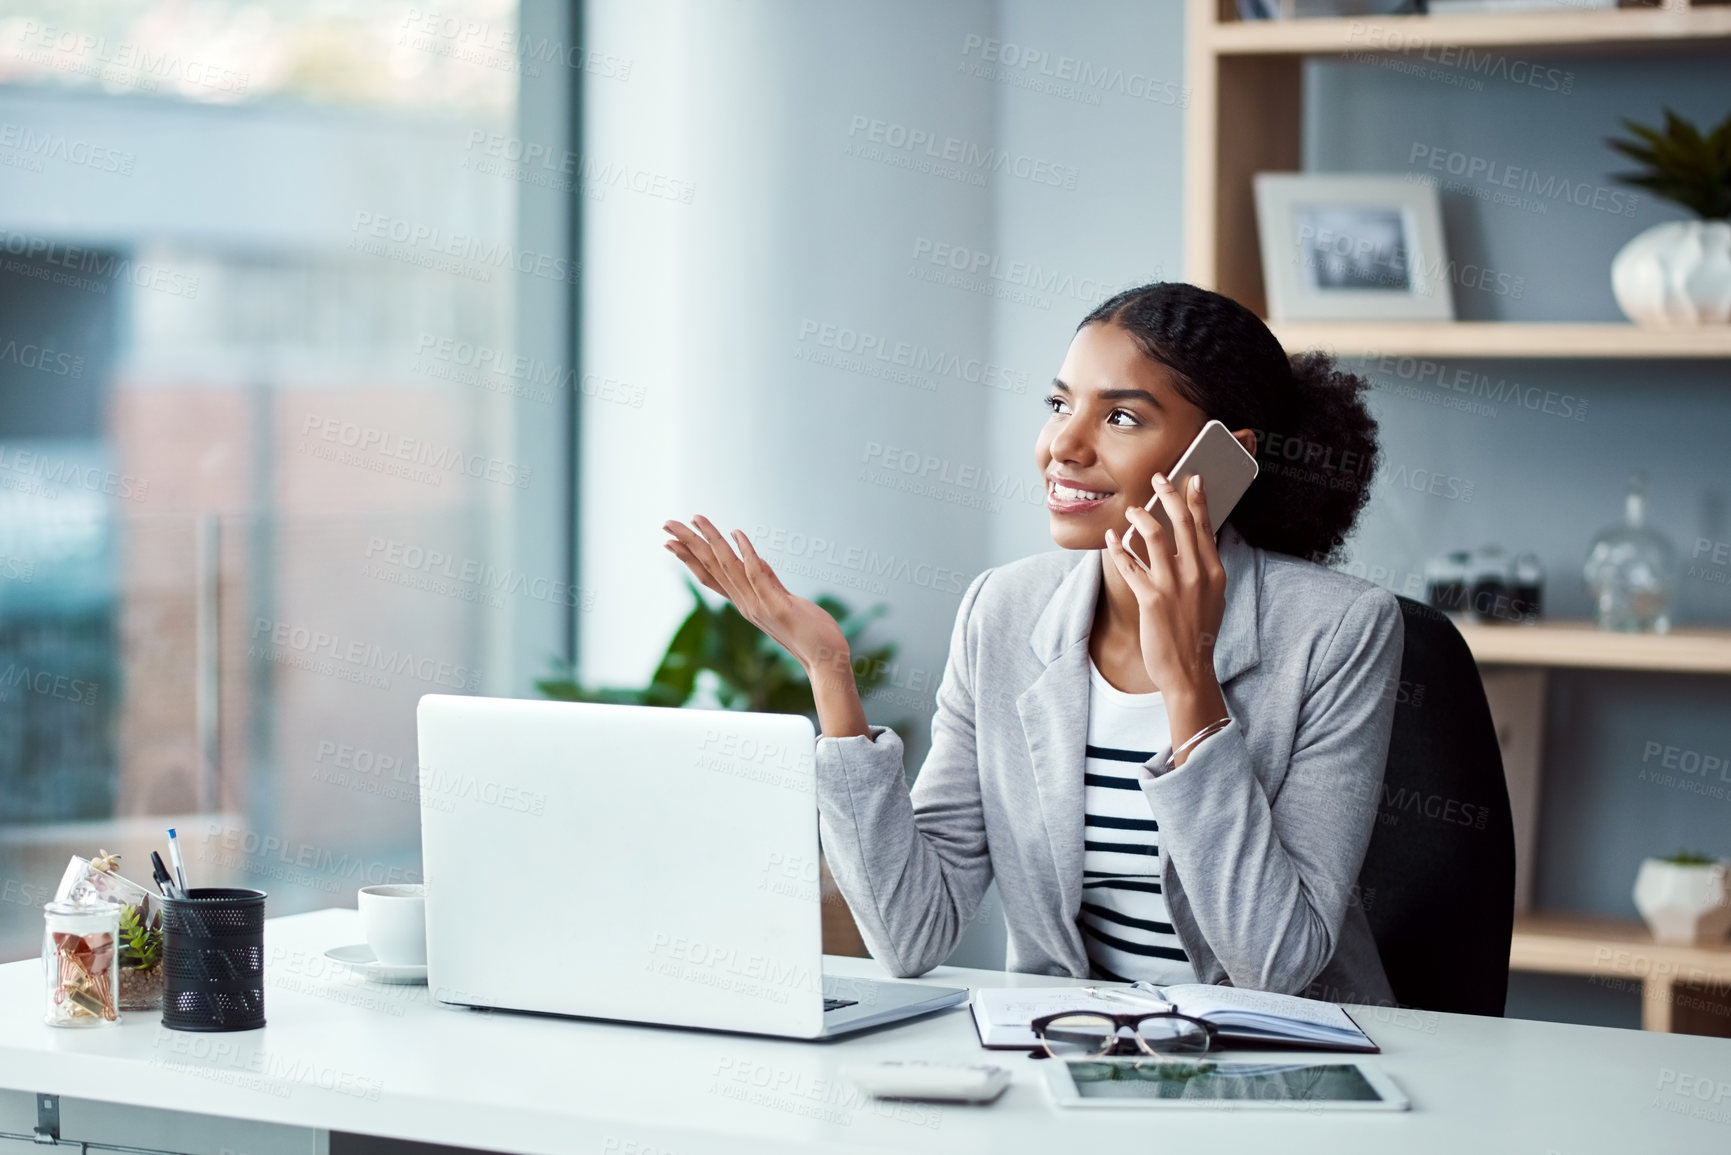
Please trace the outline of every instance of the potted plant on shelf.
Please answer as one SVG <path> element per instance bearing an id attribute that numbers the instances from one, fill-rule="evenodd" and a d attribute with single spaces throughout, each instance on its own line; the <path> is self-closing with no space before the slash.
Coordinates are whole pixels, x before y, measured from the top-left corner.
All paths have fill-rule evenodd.
<path id="1" fill-rule="evenodd" d="M 1607 139 L 1608 146 L 1640 164 L 1638 171 L 1613 175 L 1613 179 L 1690 210 L 1697 219 L 1667 222 L 1651 227 L 1628 242 L 1613 259 L 1611 271 L 1614 294 L 1622 311 L 1639 326 L 1662 328 L 1731 323 L 1731 165 L 1731 116 L 1707 134 L 1666 108 L 1664 131 L 1624 119 L 1623 123 L 1635 139 Z"/>
<path id="2" fill-rule="evenodd" d="M 1700 945 L 1721 942 L 1731 930 L 1731 887 L 1728 883 L 1728 863 L 1694 851 L 1682 850 L 1666 859 L 1649 857 L 1641 863 L 1633 891 L 1634 902 L 1658 942 L 1681 945 Z"/>

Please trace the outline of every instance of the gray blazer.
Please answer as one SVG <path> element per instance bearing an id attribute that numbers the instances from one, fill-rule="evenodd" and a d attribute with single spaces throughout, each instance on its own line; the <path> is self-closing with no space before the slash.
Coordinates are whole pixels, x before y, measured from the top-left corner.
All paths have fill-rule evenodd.
<path id="1" fill-rule="evenodd" d="M 1213 661 L 1234 723 L 1192 749 L 1183 766 L 1144 778 L 1143 789 L 1163 837 L 1163 892 L 1175 930 L 1202 981 L 1358 1003 L 1393 1002 L 1356 882 L 1373 827 L 1388 746 L 1403 643 L 1402 618 L 1395 597 L 1375 585 L 1302 560 L 1250 547 L 1229 523 L 1220 533 L 1219 552 L 1227 576 L 1226 607 Z M 878 725 L 866 736 L 817 740 L 817 796 L 826 859 L 874 956 L 897 976 L 916 976 L 944 962 L 996 879 L 1008 927 L 1008 967 L 1013 971 L 1085 977 L 1091 970 L 1077 921 L 1082 896 L 1084 751 L 1089 703 L 1088 642 L 1102 576 L 1100 551 L 1051 551 L 985 571 L 963 595 L 936 701 L 931 750 L 910 792 L 905 782 L 900 737 Z M 1170 745 L 1147 764 L 1163 765 Z"/>

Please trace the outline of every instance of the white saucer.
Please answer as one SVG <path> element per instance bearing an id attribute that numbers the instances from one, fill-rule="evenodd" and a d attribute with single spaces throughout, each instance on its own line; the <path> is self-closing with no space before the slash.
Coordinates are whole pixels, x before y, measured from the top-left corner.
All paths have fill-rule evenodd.
<path id="1" fill-rule="evenodd" d="M 332 948 L 324 952 L 325 957 L 345 966 L 369 980 L 389 984 L 410 985 L 427 983 L 427 965 L 390 965 L 379 962 L 368 945 L 363 943 Z"/>

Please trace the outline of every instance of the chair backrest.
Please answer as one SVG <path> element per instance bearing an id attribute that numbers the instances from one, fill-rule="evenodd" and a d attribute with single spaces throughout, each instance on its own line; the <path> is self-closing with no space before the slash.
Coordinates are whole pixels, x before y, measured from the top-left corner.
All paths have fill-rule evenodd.
<path id="1" fill-rule="evenodd" d="M 1405 624 L 1404 650 L 1389 752 L 1375 828 L 1359 877 L 1360 897 L 1396 1000 L 1403 1006 L 1439 1011 L 1502 1016 L 1506 999 L 1514 901 L 1514 842 L 1510 807 L 1497 738 L 1475 661 L 1463 638 L 1447 616 L 1421 603 L 1399 597 Z"/>

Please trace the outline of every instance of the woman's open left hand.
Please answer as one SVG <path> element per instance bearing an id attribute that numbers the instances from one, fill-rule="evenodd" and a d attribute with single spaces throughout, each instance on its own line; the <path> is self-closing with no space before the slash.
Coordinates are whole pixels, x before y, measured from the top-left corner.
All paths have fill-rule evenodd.
<path id="1" fill-rule="evenodd" d="M 1172 703 L 1220 700 L 1220 691 L 1213 667 L 1213 649 L 1224 614 L 1226 577 L 1217 549 L 1199 476 L 1192 479 L 1183 494 L 1162 474 L 1153 475 L 1155 492 L 1172 527 L 1170 534 L 1147 510 L 1132 506 L 1127 517 L 1144 540 L 1150 560 L 1147 565 L 1125 548 L 1121 537 L 1108 529 L 1106 536 L 1107 555 L 1134 592 L 1139 606 L 1141 652 L 1148 675 Z"/>
<path id="2" fill-rule="evenodd" d="M 670 537 L 665 547 L 683 562 L 702 585 L 730 600 L 747 620 L 778 643 L 811 674 L 821 668 L 826 672 L 842 671 L 851 686 L 851 663 L 847 641 L 834 617 L 813 602 L 790 593 L 770 567 L 757 554 L 746 534 L 735 529 L 731 539 L 702 515 L 693 517 L 690 527 L 674 519 L 663 524 Z"/>

